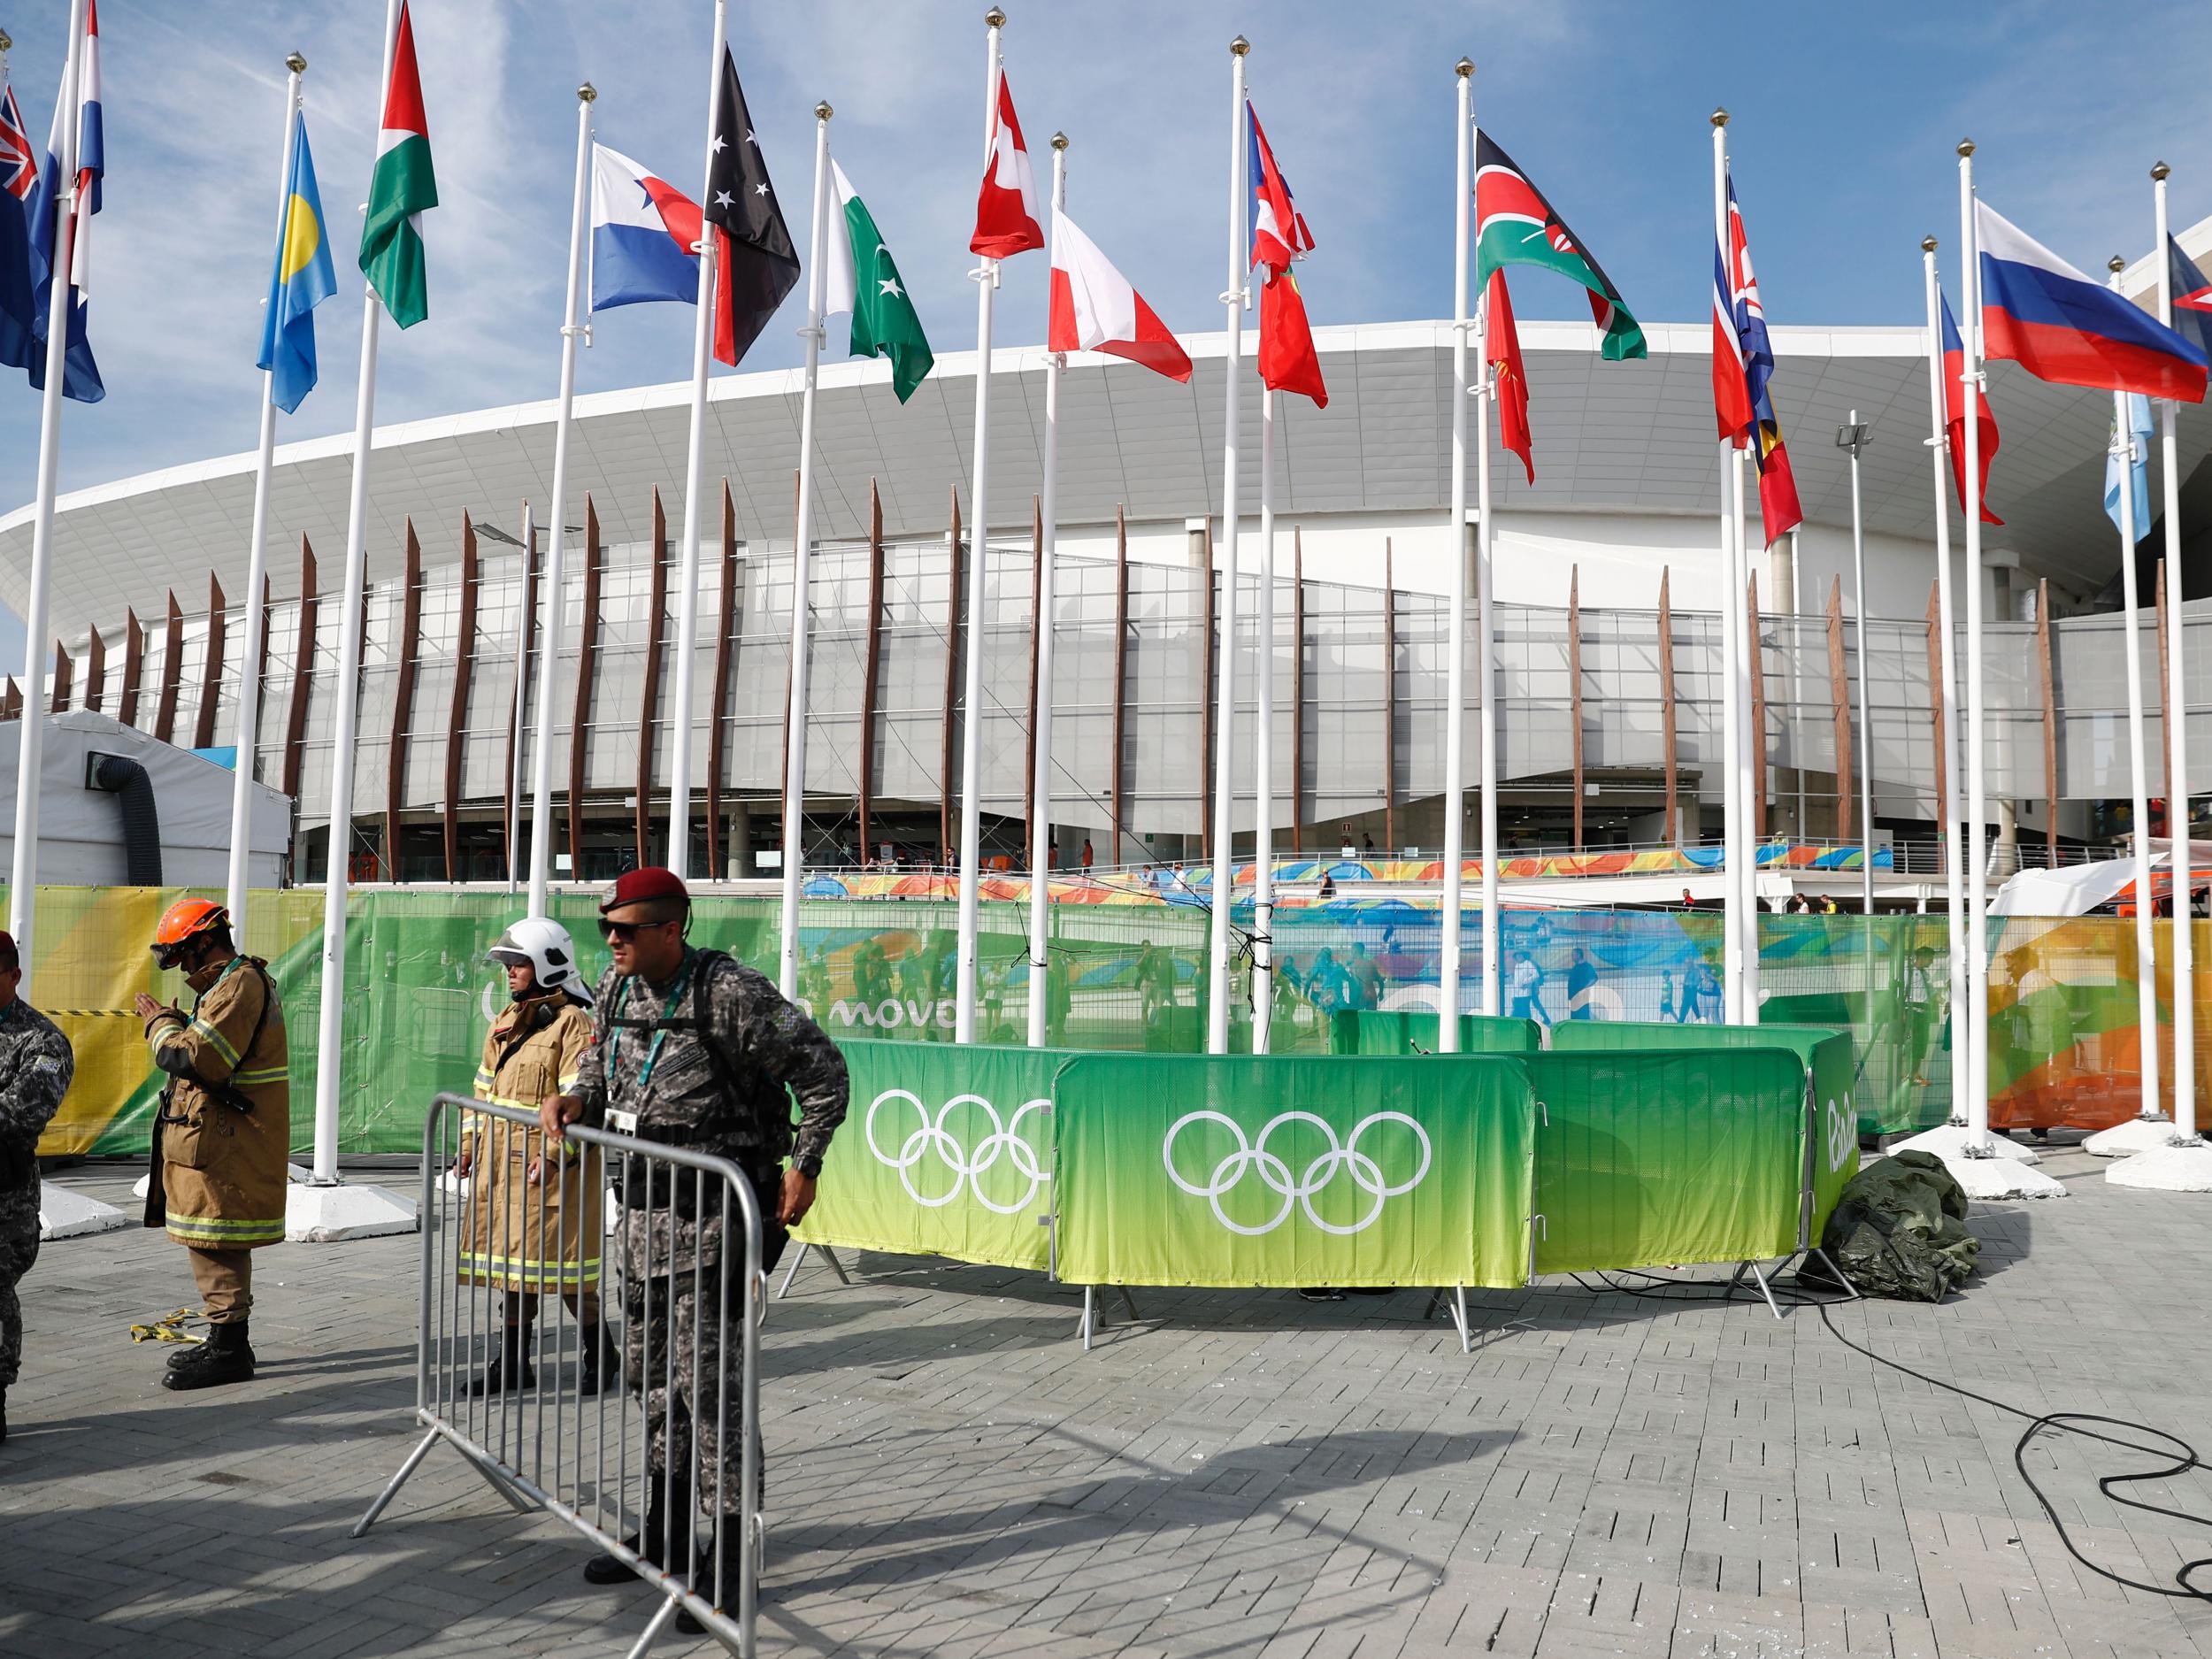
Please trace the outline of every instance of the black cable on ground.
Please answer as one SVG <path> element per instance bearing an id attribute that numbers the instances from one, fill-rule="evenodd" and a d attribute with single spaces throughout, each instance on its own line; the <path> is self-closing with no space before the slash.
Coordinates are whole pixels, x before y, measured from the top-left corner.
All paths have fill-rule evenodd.
<path id="1" fill-rule="evenodd" d="M 2212 1586 L 2194 1583 L 2192 1576 L 2212 1568 L 2212 1555 L 2186 1561 L 2177 1569 L 2170 1584 L 2140 1581 L 2097 1563 L 2083 1553 L 2053 1502 L 2027 1465 L 2025 1452 L 2032 1442 L 2044 1432 L 2069 1434 L 2170 1461 L 2153 1470 L 2098 1477 L 2099 1490 L 2112 1502 L 2138 1511 L 2210 1526 L 2212 1515 L 2170 1508 L 2123 1494 L 2117 1488 L 2139 1483 L 2167 1479 L 2208 1467 L 2187 1441 L 2153 1425 L 2103 1415 L 2070 1412 L 2037 1414 L 1882 1356 L 1838 1330 L 1828 1310 L 1848 1298 L 1816 1296 L 1804 1285 L 1801 1272 L 1798 1286 L 1770 1285 L 1779 1302 L 1816 1310 L 1828 1333 L 1844 1346 L 1884 1367 L 2027 1423 L 2014 1448 L 2015 1465 L 2070 1556 L 2093 1574 L 2123 1586 L 2162 1598 L 2212 1601 Z M 1615 1293 L 1667 1302 L 1764 1302 L 1757 1289 L 1734 1282 L 1679 1281 L 1638 1269 L 1619 1272 L 1600 1271 L 1600 1286 L 1592 1286 L 1580 1273 L 1568 1274 L 1580 1289 L 1594 1294 Z M 2099 1424 L 2165 1443 L 2153 1446 L 2086 1426 Z"/>

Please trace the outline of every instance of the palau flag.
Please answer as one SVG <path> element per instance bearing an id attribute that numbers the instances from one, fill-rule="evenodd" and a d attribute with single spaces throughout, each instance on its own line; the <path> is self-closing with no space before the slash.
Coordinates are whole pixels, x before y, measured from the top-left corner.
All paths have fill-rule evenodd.
<path id="1" fill-rule="evenodd" d="M 335 280 L 303 117 L 297 127 L 290 164 L 257 366 L 272 373 L 271 394 L 274 405 L 291 414 L 317 383 L 318 371 L 312 310 L 334 292 Z"/>

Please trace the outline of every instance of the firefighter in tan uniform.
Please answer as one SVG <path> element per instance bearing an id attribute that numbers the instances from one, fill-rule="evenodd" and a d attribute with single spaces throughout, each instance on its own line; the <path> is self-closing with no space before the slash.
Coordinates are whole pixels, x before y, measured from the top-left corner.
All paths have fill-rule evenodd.
<path id="1" fill-rule="evenodd" d="M 464 1215 L 458 1278 L 465 1284 L 494 1286 L 504 1292 L 504 1343 L 469 1392 L 480 1395 L 536 1385 L 530 1336 L 544 1291 L 556 1289 L 576 1316 L 580 1338 L 579 1394 L 598 1394 L 603 1357 L 611 1373 L 613 1348 L 603 1328 L 599 1296 L 604 1178 L 600 1156 L 572 1142 L 555 1143 L 549 1162 L 542 1129 L 487 1115 L 465 1114 L 455 1173 L 472 1179 Z M 488 959 L 505 969 L 511 1000 L 488 1033 L 473 1089 L 478 1099 L 536 1114 L 545 1101 L 574 1089 L 580 1057 L 593 1040 L 592 996 L 576 965 L 572 937 L 558 924 L 534 916 L 514 923 L 488 951 Z"/>
<path id="2" fill-rule="evenodd" d="M 253 1249 L 281 1241 L 285 1233 L 287 1166 L 290 1127 L 286 1033 L 279 995 L 265 964 L 234 949 L 227 911 L 204 900 L 187 898 L 170 907 L 158 922 L 152 949 L 158 967 L 180 970 L 196 997 L 190 1015 L 142 993 L 134 1001 L 157 1066 L 169 1076 L 157 1118 L 145 1221 L 185 1246 L 211 1331 L 204 1343 L 182 1349 L 172 1358 L 162 1383 L 173 1390 L 194 1389 L 251 1379 L 256 1361 L 249 1340 Z"/>

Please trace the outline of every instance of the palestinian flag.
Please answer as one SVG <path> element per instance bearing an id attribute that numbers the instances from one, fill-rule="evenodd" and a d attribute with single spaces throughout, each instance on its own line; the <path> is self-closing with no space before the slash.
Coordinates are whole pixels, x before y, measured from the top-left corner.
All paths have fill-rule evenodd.
<path id="1" fill-rule="evenodd" d="M 403 2 L 399 15 L 390 80 L 384 107 L 358 264 L 396 324 L 404 330 L 427 316 L 426 273 L 420 214 L 439 204 L 409 12 Z"/>
<path id="2" fill-rule="evenodd" d="M 1492 273 L 1508 265 L 1529 265 L 1553 271 L 1587 288 L 1594 317 L 1602 332 L 1602 356 L 1610 361 L 1647 357 L 1645 336 L 1613 284 L 1538 189 L 1486 133 L 1477 134 L 1476 215 L 1479 282 L 1486 283 Z"/>

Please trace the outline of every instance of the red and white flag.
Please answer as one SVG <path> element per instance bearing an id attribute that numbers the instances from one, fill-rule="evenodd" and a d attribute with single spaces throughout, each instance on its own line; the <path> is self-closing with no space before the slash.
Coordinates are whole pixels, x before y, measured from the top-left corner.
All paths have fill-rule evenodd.
<path id="1" fill-rule="evenodd" d="M 1007 80 L 1002 71 L 993 117 L 990 154 L 979 189 L 976 225 L 970 250 L 985 257 L 1000 258 L 1046 246 L 1037 212 L 1037 196 L 1033 172 L 1017 118 Z"/>
<path id="2" fill-rule="evenodd" d="M 1193 366 L 1186 352 L 1135 288 L 1064 212 L 1055 210 L 1048 349 L 1056 352 L 1091 350 L 1121 357 L 1180 382 L 1188 382 Z"/>
<path id="3" fill-rule="evenodd" d="M 1263 383 L 1271 390 L 1294 392 L 1310 398 L 1317 407 L 1326 408 L 1328 397 L 1301 290 L 1294 275 L 1286 268 L 1275 273 L 1262 287 L 1259 303 L 1259 336 L 1256 364 Z"/>

